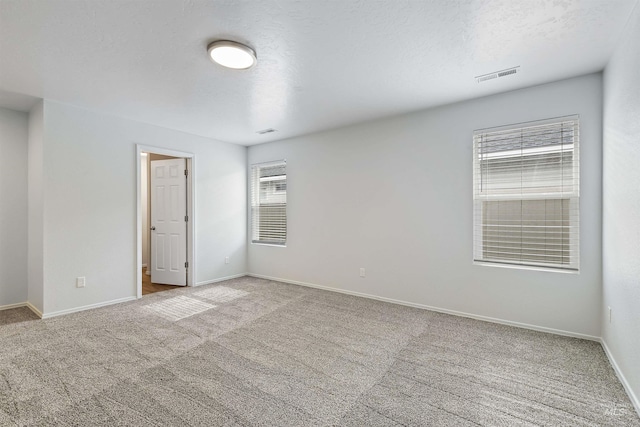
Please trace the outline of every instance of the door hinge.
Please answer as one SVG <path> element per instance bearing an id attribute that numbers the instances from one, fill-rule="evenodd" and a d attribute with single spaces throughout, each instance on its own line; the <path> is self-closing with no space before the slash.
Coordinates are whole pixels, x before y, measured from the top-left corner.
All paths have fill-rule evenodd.
<path id="1" fill-rule="evenodd" d="M 185 222 L 188 222 L 188 215 L 185 215 Z"/>
<path id="2" fill-rule="evenodd" d="M 188 171 L 186 168 L 184 171 L 184 175 L 187 176 L 188 176 Z"/>
<path id="3" fill-rule="evenodd" d="M 189 263 L 187 262 L 185 262 L 185 268 L 188 268 L 189 267 Z"/>

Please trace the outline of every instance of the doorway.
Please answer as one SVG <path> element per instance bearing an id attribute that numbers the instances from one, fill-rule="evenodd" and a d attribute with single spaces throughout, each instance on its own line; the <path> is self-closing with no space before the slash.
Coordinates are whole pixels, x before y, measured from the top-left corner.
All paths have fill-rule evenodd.
<path id="1" fill-rule="evenodd" d="M 183 286 L 193 286 L 194 256 L 195 252 L 194 235 L 194 187 L 192 178 L 194 169 L 194 154 L 146 146 L 137 145 L 136 155 L 137 163 L 137 232 L 136 292 L 138 299 L 144 295 Z"/>

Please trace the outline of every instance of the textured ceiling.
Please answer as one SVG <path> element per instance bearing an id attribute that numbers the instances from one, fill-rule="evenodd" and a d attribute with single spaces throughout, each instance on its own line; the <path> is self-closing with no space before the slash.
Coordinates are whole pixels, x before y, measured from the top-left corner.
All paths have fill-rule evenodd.
<path id="1" fill-rule="evenodd" d="M 218 139 L 248 145 L 303 134 L 602 70 L 606 63 L 637 0 L 421 0 L 262 1 L 94 0 L 0 0 L 0 90 L 61 101 L 98 111 Z M 246 71 L 227 70 L 210 62 L 205 47 L 213 39 L 231 39 L 249 44 L 257 51 L 258 66 Z M 520 65 L 520 74 L 478 84 L 473 76 Z M 277 132 L 258 136 L 255 131 L 274 127 Z"/>

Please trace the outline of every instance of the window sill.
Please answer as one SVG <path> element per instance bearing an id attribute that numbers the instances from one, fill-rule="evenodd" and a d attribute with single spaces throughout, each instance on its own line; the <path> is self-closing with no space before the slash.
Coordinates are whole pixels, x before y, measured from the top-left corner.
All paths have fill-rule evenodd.
<path id="1" fill-rule="evenodd" d="M 277 247 L 282 248 L 286 248 L 286 244 L 279 244 L 267 243 L 255 242 L 251 242 L 251 245 L 264 246 Z"/>
<path id="2" fill-rule="evenodd" d="M 580 270 L 573 270 L 554 268 L 538 266 L 520 265 L 515 264 L 497 263 L 477 261 L 473 261 L 473 264 L 485 267 L 491 267 L 511 269 L 524 270 L 537 271 L 558 273 L 565 274 L 580 274 Z"/>

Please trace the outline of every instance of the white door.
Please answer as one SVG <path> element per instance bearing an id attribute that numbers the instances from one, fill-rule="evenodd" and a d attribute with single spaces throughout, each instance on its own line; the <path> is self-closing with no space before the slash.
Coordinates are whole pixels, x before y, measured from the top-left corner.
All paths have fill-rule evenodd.
<path id="1" fill-rule="evenodd" d="M 152 283 L 186 286 L 186 249 L 187 243 L 186 234 L 186 159 L 170 159 L 151 161 L 151 275 Z"/>

